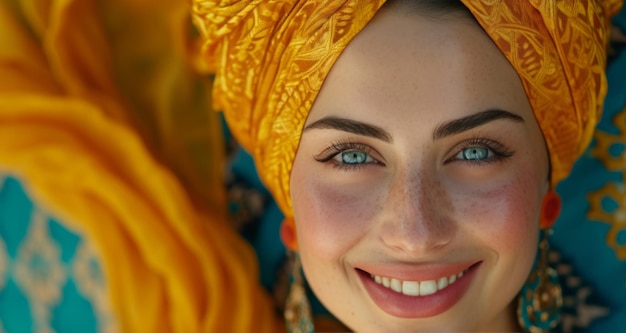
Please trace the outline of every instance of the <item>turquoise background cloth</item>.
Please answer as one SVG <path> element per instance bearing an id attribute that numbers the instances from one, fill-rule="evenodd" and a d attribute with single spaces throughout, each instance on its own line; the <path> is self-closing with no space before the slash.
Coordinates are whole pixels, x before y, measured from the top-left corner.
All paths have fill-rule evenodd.
<path id="1" fill-rule="evenodd" d="M 550 241 L 577 270 L 581 278 L 589 283 L 611 310 L 611 315 L 594 320 L 588 332 L 626 332 L 626 194 L 624 184 L 626 172 L 626 88 L 626 52 L 623 44 L 614 47 L 621 50 L 617 57 L 611 60 L 607 69 L 609 88 L 601 120 L 597 127 L 593 142 L 587 151 L 575 164 L 570 176 L 556 188 L 563 200 L 564 208 L 554 227 L 554 234 Z M 622 31 L 626 31 L 626 6 L 613 21 Z M 596 199 L 597 204 L 591 204 Z"/>
<path id="2" fill-rule="evenodd" d="M 114 323 L 107 297 L 105 281 L 97 256 L 87 238 L 75 233 L 47 213 L 33 201 L 18 179 L 7 175 L 0 175 L 0 332 L 14 333 L 43 332 L 107 332 Z"/>

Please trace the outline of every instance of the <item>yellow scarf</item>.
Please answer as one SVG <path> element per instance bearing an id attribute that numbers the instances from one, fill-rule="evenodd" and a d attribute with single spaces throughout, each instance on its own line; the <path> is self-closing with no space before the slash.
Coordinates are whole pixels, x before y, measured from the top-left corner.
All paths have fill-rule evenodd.
<path id="1" fill-rule="evenodd" d="M 9 173 L 19 178 L 37 204 L 95 246 L 100 258 L 110 296 L 119 332 L 279 332 L 284 329 L 269 297 L 260 286 L 256 258 L 252 250 L 227 222 L 225 211 L 225 195 L 222 183 L 223 141 L 217 114 L 208 112 L 207 82 L 190 69 L 195 43 L 189 31 L 189 5 L 183 1 L 157 0 L 55 0 L 47 1 L 12 0 L 0 2 L 0 173 Z"/>

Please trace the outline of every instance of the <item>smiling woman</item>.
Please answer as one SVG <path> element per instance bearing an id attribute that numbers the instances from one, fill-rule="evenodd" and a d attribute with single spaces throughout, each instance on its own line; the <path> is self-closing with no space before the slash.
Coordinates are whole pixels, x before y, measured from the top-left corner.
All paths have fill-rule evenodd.
<path id="1" fill-rule="evenodd" d="M 291 193 L 300 255 L 306 276 L 315 293 L 331 312 L 356 331 L 511 331 L 516 329 L 515 309 L 512 301 L 528 276 L 536 252 L 541 200 L 549 188 L 547 149 L 518 75 L 511 65 L 474 20 L 456 17 L 435 20 L 420 14 L 407 15 L 400 6 L 381 10 L 344 50 L 327 76 L 308 117 L 291 172 Z M 390 280 L 389 285 L 376 283 L 376 278 Z"/>
<path id="2" fill-rule="evenodd" d="M 347 326 L 356 331 L 548 331 L 556 326 L 561 300 L 554 271 L 546 266 L 546 233 L 558 215 L 561 203 L 553 191 L 589 142 L 606 92 L 605 49 L 610 15 L 619 8 L 619 1 L 394 1 L 316 1 L 238 2 L 197 0 L 194 6 L 194 20 L 206 39 L 205 58 L 216 74 L 214 92 L 216 106 L 223 111 L 233 132 L 254 157 L 261 177 L 287 217 L 280 235 L 288 248 L 298 253 L 307 280 L 322 303 Z M 287 311 L 288 327 L 294 331 L 311 330 L 301 287 L 295 287 Z"/>

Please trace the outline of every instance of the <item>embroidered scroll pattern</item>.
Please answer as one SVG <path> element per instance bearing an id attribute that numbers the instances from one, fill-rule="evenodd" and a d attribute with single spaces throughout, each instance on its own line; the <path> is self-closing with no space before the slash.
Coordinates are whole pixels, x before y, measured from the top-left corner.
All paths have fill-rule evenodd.
<path id="1" fill-rule="evenodd" d="M 606 237 L 607 245 L 614 250 L 617 257 L 621 260 L 626 260 L 626 191 L 623 182 L 619 183 L 615 182 L 609 182 L 597 191 L 589 194 L 590 209 L 587 217 L 611 225 Z M 613 134 L 601 131 L 597 131 L 595 135 L 596 144 L 592 151 L 592 155 L 602 162 L 607 170 L 621 173 L 623 177 L 626 177 L 626 109 L 616 115 L 614 123 L 618 130 L 618 134 Z"/>

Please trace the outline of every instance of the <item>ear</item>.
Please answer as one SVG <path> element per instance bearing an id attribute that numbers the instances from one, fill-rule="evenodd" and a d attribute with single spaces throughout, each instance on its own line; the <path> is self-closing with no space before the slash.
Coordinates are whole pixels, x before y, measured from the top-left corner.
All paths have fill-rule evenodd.
<path id="1" fill-rule="evenodd" d="M 543 229 L 550 229 L 558 217 L 560 213 L 561 207 L 561 200 L 557 193 L 553 191 L 548 191 L 544 197 L 542 204 L 540 222 L 540 227 Z"/>
<path id="2" fill-rule="evenodd" d="M 297 237 L 295 227 L 295 222 L 293 218 L 285 218 L 281 226 L 280 235 L 281 239 L 284 244 L 288 249 L 293 251 L 297 251 L 298 246 L 297 245 Z"/>

